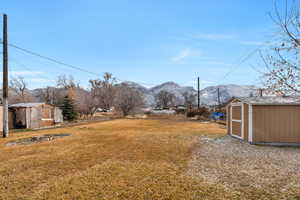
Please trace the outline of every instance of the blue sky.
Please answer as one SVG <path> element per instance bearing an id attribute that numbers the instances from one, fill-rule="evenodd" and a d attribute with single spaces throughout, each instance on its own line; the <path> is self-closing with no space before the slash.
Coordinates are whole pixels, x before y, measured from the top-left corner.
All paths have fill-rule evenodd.
<path id="1" fill-rule="evenodd" d="M 154 0 L 150 1 L 132 0 L 107 1 L 97 0 L 55 0 L 47 1 L 29 0 L 23 1 L 12 0 L 1 2 L 0 13 L 7 13 L 9 22 L 9 42 L 33 51 L 86 69 L 99 74 L 110 72 L 119 79 L 142 83 L 147 87 L 167 81 L 174 81 L 180 84 L 194 86 L 197 75 L 201 77 L 203 87 L 210 85 L 234 83 L 239 84 L 259 84 L 259 74 L 252 66 L 259 69 L 260 58 L 256 53 L 240 65 L 242 59 L 255 50 L 266 48 L 266 42 L 271 42 L 275 31 L 274 25 L 267 13 L 273 10 L 273 0 L 253 0 L 249 1 L 239 0 L 212 0 L 208 1 L 200 0 Z M 86 88 L 89 79 L 97 78 L 97 76 L 70 69 L 21 52 L 11 47 L 9 53 L 11 75 L 16 76 L 20 75 L 25 77 L 31 88 L 52 85 L 59 74 L 73 75 Z M 229 72 L 228 76 L 224 77 Z"/>

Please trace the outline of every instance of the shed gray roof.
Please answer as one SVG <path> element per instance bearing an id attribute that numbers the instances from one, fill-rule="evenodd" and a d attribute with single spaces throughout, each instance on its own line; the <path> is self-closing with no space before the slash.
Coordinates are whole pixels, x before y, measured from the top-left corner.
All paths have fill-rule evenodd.
<path id="1" fill-rule="evenodd" d="M 300 96 L 265 96 L 261 97 L 245 97 L 235 98 L 245 103 L 256 105 L 300 105 Z"/>
<path id="2" fill-rule="evenodd" d="M 12 104 L 8 106 L 13 108 L 14 107 L 26 107 L 27 108 L 34 107 L 42 105 L 44 105 L 47 103 L 39 102 L 32 102 L 28 103 L 22 103 Z"/>

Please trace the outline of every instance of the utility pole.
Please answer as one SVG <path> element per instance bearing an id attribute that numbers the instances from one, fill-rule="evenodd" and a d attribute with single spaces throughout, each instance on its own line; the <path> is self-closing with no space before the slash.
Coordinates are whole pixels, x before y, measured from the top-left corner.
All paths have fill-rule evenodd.
<path id="1" fill-rule="evenodd" d="M 8 126 L 8 52 L 7 25 L 7 16 L 5 13 L 3 16 L 3 137 L 8 137 L 9 133 Z"/>
<path id="2" fill-rule="evenodd" d="M 263 95 L 263 89 L 261 87 L 259 90 L 259 96 L 262 97 Z"/>
<path id="3" fill-rule="evenodd" d="M 197 107 L 199 110 L 200 106 L 200 77 L 198 77 L 197 81 L 198 79 L 198 84 L 197 97 Z"/>
<path id="4" fill-rule="evenodd" d="M 218 104 L 218 109 L 220 109 L 220 88 L 218 86 L 217 90 Z"/>

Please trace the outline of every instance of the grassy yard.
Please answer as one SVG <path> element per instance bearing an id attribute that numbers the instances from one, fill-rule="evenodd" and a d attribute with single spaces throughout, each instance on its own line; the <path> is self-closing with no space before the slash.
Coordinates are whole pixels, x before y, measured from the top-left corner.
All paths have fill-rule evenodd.
<path id="1" fill-rule="evenodd" d="M 124 119 L 72 127 L 47 130 L 15 133 L 6 139 L 0 139 L 0 199 L 132 199 L 221 199 L 226 198 L 231 199 L 232 195 L 220 185 L 214 184 L 209 184 L 198 178 L 193 178 L 185 174 L 188 162 L 191 158 L 191 153 L 199 135 L 206 135 L 210 137 L 215 137 L 225 134 L 225 129 L 216 124 L 202 124 L 195 122 L 189 122 L 170 120 L 143 120 Z M 71 133 L 71 136 L 37 144 L 14 146 L 4 146 L 9 141 L 36 135 L 41 135 L 47 133 Z"/>

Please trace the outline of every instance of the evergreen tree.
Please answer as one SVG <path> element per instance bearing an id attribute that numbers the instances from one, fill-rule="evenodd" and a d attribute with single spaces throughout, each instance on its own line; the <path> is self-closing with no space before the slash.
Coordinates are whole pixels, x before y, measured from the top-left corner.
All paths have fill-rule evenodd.
<path id="1" fill-rule="evenodd" d="M 75 103 L 74 105 L 74 101 L 73 99 L 68 96 L 70 95 L 66 95 L 64 98 L 64 99 L 62 107 L 62 111 L 64 119 L 65 120 L 72 121 L 76 119 L 78 114 L 76 110 Z"/>

